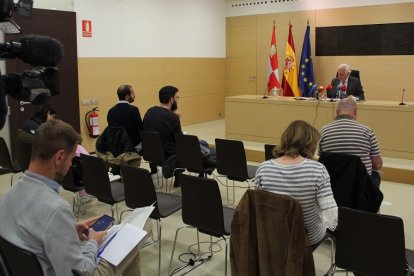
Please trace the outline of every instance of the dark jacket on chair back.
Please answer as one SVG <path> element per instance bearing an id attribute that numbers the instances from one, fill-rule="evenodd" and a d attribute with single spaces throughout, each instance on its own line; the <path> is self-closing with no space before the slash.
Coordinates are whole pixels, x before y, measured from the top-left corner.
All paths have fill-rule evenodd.
<path id="1" fill-rule="evenodd" d="M 328 152 L 321 155 L 318 161 L 324 164 L 328 171 L 331 179 L 331 185 L 333 194 L 339 208 L 340 207 L 346 207 L 359 210 L 377 213 L 383 199 L 383 195 L 379 188 L 375 186 L 371 180 L 361 159 L 357 156 L 339 153 L 330 153 Z"/>
<path id="2" fill-rule="evenodd" d="M 123 153 L 128 152 L 136 152 L 132 144 L 126 131 L 123 127 L 108 126 L 104 131 L 98 138 L 96 143 L 96 147 L 97 151 L 104 154 L 108 152 L 112 153 L 113 157 L 116 157 Z"/>

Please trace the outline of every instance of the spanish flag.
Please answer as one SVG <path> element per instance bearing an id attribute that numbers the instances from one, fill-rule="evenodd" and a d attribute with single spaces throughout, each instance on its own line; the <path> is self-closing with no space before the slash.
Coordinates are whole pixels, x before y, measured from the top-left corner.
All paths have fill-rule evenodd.
<path id="1" fill-rule="evenodd" d="M 294 43 L 292 33 L 292 26 L 289 22 L 289 31 L 287 45 L 286 47 L 285 64 L 283 75 L 282 84 L 283 92 L 283 96 L 300 97 L 301 95 L 298 85 L 298 75 L 296 57 Z"/>

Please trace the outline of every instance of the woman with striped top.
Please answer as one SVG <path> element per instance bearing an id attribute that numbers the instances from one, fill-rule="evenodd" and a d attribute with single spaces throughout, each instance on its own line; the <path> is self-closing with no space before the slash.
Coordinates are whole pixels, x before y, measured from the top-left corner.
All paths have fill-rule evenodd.
<path id="1" fill-rule="evenodd" d="M 316 151 L 320 135 L 314 127 L 303 121 L 299 120 L 291 123 L 282 135 L 280 143 L 274 150 L 275 159 L 268 160 L 261 164 L 257 171 L 255 180 L 256 188 L 275 193 L 286 195 L 296 199 L 301 204 L 303 211 L 305 225 L 307 229 L 309 240 L 311 245 L 315 245 L 323 239 L 326 234 L 326 229 L 335 230 L 337 223 L 337 206 L 332 193 L 329 175 L 324 165 L 312 159 Z"/>

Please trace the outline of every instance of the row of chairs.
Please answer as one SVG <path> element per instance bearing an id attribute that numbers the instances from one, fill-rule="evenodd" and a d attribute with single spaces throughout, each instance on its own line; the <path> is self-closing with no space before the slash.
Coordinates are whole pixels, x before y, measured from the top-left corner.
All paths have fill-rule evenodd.
<path id="1" fill-rule="evenodd" d="M 329 271 L 327 275 L 333 275 L 337 266 L 352 271 L 373 275 L 404 275 L 409 274 L 407 263 L 412 264 L 414 259 L 413 251 L 405 250 L 403 221 L 399 218 L 370 213 L 344 208 L 339 208 L 339 224 L 337 234 L 337 242 L 335 258 L 335 264 Z M 203 233 L 224 238 L 230 234 L 231 217 L 235 210 L 222 206 L 221 198 L 217 183 L 212 179 L 201 178 L 185 175 L 180 175 L 182 186 L 182 199 L 176 196 L 160 193 L 156 193 L 149 172 L 143 169 L 122 166 L 121 170 L 124 176 L 125 198 L 127 206 L 134 208 L 148 205 L 155 201 L 157 208 L 150 217 L 159 220 L 170 215 L 166 213 L 162 214 L 162 202 L 168 202 L 168 206 L 173 201 L 177 203 L 182 200 L 182 206 L 177 206 L 171 213 L 183 208 L 182 215 L 184 223 L 195 227 Z M 5 266 L 9 265 L 13 255 L 8 253 L 13 251 L 13 246 L 2 240 L 0 244 L 2 257 L 6 256 Z M 99 162 L 107 178 L 108 176 L 101 159 L 91 156 L 82 156 L 83 160 L 88 159 L 98 161 L 92 165 L 96 168 Z M 177 230 L 170 262 L 169 273 L 171 270 L 176 241 L 181 227 Z M 162 200 L 163 197 L 176 197 L 176 199 Z M 87 175 L 92 175 L 96 176 L 96 172 L 88 171 Z M 137 196 L 142 196 L 142 203 L 138 202 Z M 18 259 L 22 258 L 17 250 Z M 161 237 L 159 236 L 160 248 L 161 249 Z M 30 253 L 23 251 L 25 255 L 30 255 Z M 161 251 L 159 256 L 161 261 Z M 385 234 L 388 238 L 384 238 Z"/>
<path id="2" fill-rule="evenodd" d="M 226 177 L 227 196 L 228 204 L 234 203 L 235 188 L 234 181 L 238 181 L 242 182 L 252 180 L 255 176 L 257 166 L 249 165 L 248 166 L 244 146 L 242 141 L 231 140 L 216 138 L 215 145 L 217 156 L 217 163 L 216 168 L 219 175 Z M 176 162 L 178 168 L 185 169 L 190 173 L 203 174 L 210 174 L 215 168 L 205 168 L 200 150 L 199 140 L 196 135 L 178 134 L 175 135 L 176 147 Z M 155 166 L 162 166 L 165 162 L 162 140 L 159 133 L 147 131 L 141 131 L 140 135 L 143 147 L 143 158 Z M 228 184 L 228 180 L 233 181 L 233 199 L 230 203 L 229 197 Z"/>
<path id="3" fill-rule="evenodd" d="M 150 173 L 145 169 L 121 165 L 122 182 L 118 181 L 110 181 L 104 161 L 98 157 L 86 155 L 81 155 L 82 166 L 84 171 L 84 187 L 87 193 L 95 197 L 100 201 L 110 205 L 112 216 L 115 217 L 116 204 L 124 200 L 127 207 L 133 209 L 148 206 L 155 203 L 155 210 L 151 213 L 150 218 L 156 220 L 157 225 L 159 252 L 159 273 L 161 269 L 162 227 L 161 219 L 168 217 L 183 207 L 183 218 L 184 222 L 195 227 L 204 233 L 211 233 L 214 235 L 222 235 L 226 234 L 221 226 L 223 225 L 223 212 L 210 212 L 219 206 L 223 209 L 218 185 L 215 180 L 185 175 L 179 175 L 183 197 L 156 191 Z M 196 208 L 193 204 L 199 204 L 202 199 L 207 199 L 208 202 Z M 209 215 L 199 215 L 204 211 L 199 208 L 202 206 L 209 212 Z M 208 218 L 210 228 L 203 224 L 206 218 Z M 63 180 L 63 187 L 66 188 L 67 181 Z M 229 222 L 227 222 L 225 230 L 229 230 Z M 228 220 L 231 215 L 224 215 Z M 118 220 L 122 221 L 122 213 Z M 71 179 L 69 175 L 64 179 Z M 195 202 L 191 199 L 199 198 Z M 77 189 L 71 190 L 76 193 Z M 72 182 L 72 186 L 77 186 Z M 198 187 L 193 191 L 193 187 Z M 194 214 L 193 210 L 197 210 Z"/>

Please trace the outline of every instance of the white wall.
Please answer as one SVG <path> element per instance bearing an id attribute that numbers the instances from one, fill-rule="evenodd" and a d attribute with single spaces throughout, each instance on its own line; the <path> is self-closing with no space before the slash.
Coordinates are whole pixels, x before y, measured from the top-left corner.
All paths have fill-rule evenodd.
<path id="1" fill-rule="evenodd" d="M 225 43 L 225 0 L 97 0 L 74 0 L 74 6 L 77 14 L 78 52 L 78 57 L 225 57 L 226 50 Z M 81 25 L 82 20 L 92 20 L 92 38 L 82 38 Z"/>
<path id="2" fill-rule="evenodd" d="M 73 11 L 74 9 L 73 4 L 73 0 L 32 0 L 34 1 L 33 6 L 34 8 L 43 9 L 52 9 L 66 11 Z"/>
<path id="3" fill-rule="evenodd" d="M 364 6 L 386 4 L 399 3 L 414 2 L 414 1 L 404 0 L 328 0 L 282 0 L 282 2 L 279 0 L 226 0 L 226 17 L 260 14 L 276 13 L 307 10 L 324 9 L 345 7 Z"/>

